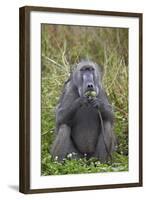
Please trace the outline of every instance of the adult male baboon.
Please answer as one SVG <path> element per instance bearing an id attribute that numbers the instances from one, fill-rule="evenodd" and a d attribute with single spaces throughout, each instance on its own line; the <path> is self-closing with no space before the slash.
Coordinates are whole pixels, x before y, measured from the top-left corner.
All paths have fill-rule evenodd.
<path id="1" fill-rule="evenodd" d="M 103 162 L 107 160 L 115 148 L 115 137 L 113 131 L 113 114 L 111 106 L 108 101 L 106 94 L 102 86 L 101 81 L 101 75 L 99 66 L 93 62 L 84 60 L 79 63 L 74 70 L 67 82 L 65 83 L 63 92 L 59 101 L 56 111 L 56 130 L 57 134 L 51 150 L 52 157 L 58 157 L 58 160 L 61 160 L 67 156 L 67 154 L 72 153 L 77 157 L 83 157 L 85 154 L 88 158 L 95 157 Z"/>

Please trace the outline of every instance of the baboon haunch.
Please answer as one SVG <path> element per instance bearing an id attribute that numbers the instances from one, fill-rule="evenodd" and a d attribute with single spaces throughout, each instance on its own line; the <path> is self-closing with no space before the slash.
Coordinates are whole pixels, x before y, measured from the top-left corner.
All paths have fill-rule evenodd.
<path id="1" fill-rule="evenodd" d="M 105 161 L 108 159 L 115 147 L 115 137 L 113 131 L 113 114 L 111 106 L 108 101 L 106 94 L 102 86 L 101 81 L 101 74 L 98 65 L 90 61 L 81 61 L 77 66 L 66 83 L 65 83 L 63 92 L 60 98 L 59 103 L 56 109 L 56 129 L 57 135 L 52 147 L 51 153 L 53 157 L 58 157 L 58 160 L 61 160 L 67 156 L 67 154 L 73 153 L 78 158 L 82 157 L 86 155 L 88 158 L 95 157 L 101 161 Z M 92 94 L 94 93 L 94 97 L 91 95 L 85 95 L 89 93 Z"/>

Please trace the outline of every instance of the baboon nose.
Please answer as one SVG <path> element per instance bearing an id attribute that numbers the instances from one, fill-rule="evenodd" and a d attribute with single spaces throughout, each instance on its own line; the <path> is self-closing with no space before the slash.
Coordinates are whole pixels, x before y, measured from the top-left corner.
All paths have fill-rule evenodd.
<path id="1" fill-rule="evenodd" d="M 87 86 L 87 88 L 92 89 L 93 88 L 93 84 L 91 83 L 90 82 Z"/>

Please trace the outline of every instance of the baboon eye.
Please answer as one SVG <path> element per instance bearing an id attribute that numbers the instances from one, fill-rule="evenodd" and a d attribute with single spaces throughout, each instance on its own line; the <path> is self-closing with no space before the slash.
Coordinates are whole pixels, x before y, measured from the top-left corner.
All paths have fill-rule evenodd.
<path id="1" fill-rule="evenodd" d="M 87 66 L 85 70 L 89 71 L 93 71 L 94 69 L 94 68 L 89 66 L 88 68 Z"/>
<path id="2" fill-rule="evenodd" d="M 94 68 L 89 66 L 85 67 L 84 67 L 80 69 L 81 72 L 88 71 L 94 71 Z"/>
<path id="3" fill-rule="evenodd" d="M 92 67 L 91 66 L 89 70 L 91 71 L 94 71 L 94 68 Z"/>

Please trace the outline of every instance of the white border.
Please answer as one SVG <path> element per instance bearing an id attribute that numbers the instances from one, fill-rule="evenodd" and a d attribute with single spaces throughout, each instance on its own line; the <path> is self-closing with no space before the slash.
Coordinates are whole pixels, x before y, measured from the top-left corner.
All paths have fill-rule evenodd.
<path id="1" fill-rule="evenodd" d="M 30 26 L 31 34 L 30 32 L 31 40 L 31 49 L 30 53 L 31 61 L 30 67 L 31 73 L 31 93 L 31 112 L 30 148 L 30 189 L 56 188 L 63 187 L 83 186 L 92 185 L 120 184 L 125 183 L 135 183 L 139 181 L 139 123 L 138 125 L 139 117 L 139 73 L 139 22 L 138 18 L 108 16 L 76 14 L 53 13 L 45 12 L 40 12 L 33 11 L 31 14 L 31 21 Z M 123 172 L 99 173 L 94 174 L 72 175 L 50 176 L 41 176 L 41 160 L 40 162 L 41 154 L 41 123 L 41 114 L 40 110 L 41 101 L 40 99 L 41 95 L 40 91 L 41 79 L 41 50 L 40 46 L 41 42 L 41 30 L 40 32 L 41 23 L 55 24 L 82 25 L 96 26 L 109 27 L 122 27 L 129 28 L 129 172 Z"/>

